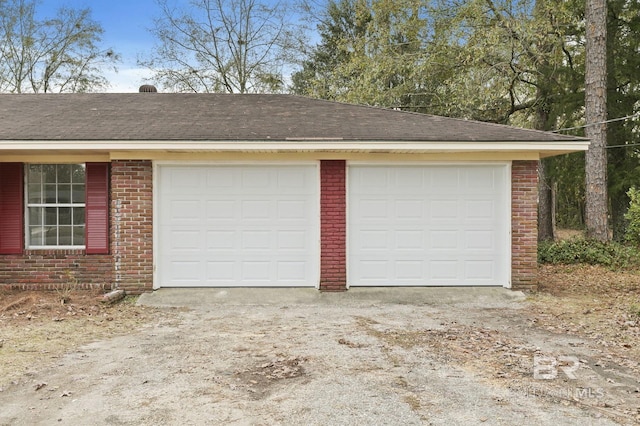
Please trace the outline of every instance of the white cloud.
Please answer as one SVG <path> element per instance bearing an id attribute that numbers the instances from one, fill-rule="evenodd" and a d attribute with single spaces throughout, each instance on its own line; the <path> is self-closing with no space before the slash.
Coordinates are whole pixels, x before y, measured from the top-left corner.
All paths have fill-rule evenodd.
<path id="1" fill-rule="evenodd" d="M 110 87 L 105 91 L 111 93 L 136 93 L 141 85 L 148 84 L 144 79 L 150 79 L 152 76 L 152 72 L 145 68 L 121 68 L 116 72 L 112 70 L 104 73 L 104 75 L 110 83 Z"/>

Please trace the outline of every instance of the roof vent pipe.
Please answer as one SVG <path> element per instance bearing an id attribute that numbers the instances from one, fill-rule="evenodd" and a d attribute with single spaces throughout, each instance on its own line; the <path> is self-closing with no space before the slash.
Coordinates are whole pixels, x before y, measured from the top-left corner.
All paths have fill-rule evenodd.
<path id="1" fill-rule="evenodd" d="M 152 85 L 146 85 L 146 84 L 139 87 L 139 93 L 156 93 L 157 91 L 156 87 Z"/>

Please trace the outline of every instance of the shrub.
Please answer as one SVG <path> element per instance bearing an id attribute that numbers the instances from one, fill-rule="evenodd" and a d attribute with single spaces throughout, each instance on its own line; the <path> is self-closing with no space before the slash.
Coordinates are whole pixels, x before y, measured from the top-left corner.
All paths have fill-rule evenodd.
<path id="1" fill-rule="evenodd" d="M 602 265 L 615 268 L 623 268 L 636 267 L 640 265 L 640 253 L 637 248 L 613 242 L 604 243 L 596 240 L 575 237 L 570 239 L 557 241 L 548 241 L 540 242 L 538 246 L 538 263 L 563 264 L 581 264 Z"/>
<path id="2" fill-rule="evenodd" d="M 625 233 L 625 240 L 640 247 L 640 192 L 636 187 L 631 187 L 627 193 L 630 199 L 629 207 L 627 212 L 624 216 L 628 223 Z"/>

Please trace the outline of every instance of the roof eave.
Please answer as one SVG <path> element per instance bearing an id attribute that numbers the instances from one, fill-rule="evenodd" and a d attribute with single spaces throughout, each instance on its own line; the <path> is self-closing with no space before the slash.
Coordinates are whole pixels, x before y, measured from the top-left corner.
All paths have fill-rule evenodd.
<path id="1" fill-rule="evenodd" d="M 134 152 L 138 153 L 146 151 L 185 152 L 356 152 L 379 153 L 437 153 L 470 152 L 537 152 L 541 158 L 587 150 L 590 141 L 582 139 L 573 141 L 503 141 L 499 142 L 491 141 L 387 141 L 309 140 L 213 141 L 200 141 L 196 140 L 184 141 L 153 140 L 133 141 L 110 140 L 36 141 L 24 141 L 8 140 L 0 141 L 0 155 L 5 152 L 35 153 L 39 151 L 74 152 Z"/>

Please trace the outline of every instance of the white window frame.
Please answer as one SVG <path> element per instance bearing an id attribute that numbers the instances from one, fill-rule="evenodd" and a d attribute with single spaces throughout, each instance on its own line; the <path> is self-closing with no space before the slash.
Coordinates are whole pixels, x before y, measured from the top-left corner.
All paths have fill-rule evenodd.
<path id="1" fill-rule="evenodd" d="M 86 194 L 86 163 L 26 163 L 24 173 L 24 217 L 25 245 L 27 250 L 82 250 L 86 249 L 86 201 L 79 203 L 29 203 L 29 167 L 35 165 L 39 166 L 78 165 L 85 167 L 85 176 L 84 189 Z M 85 235 L 85 244 L 81 245 L 62 245 L 32 244 L 31 239 L 30 208 L 71 208 L 72 224 L 70 225 L 72 234 L 74 229 L 73 218 L 73 208 L 83 208 L 85 211 L 85 219 L 84 223 Z M 59 241 L 59 228 L 60 226 L 58 214 L 57 219 L 58 223 L 54 226 L 58 234 L 56 239 Z M 41 182 L 41 185 L 54 185 L 51 183 Z M 42 228 L 55 225 L 46 225 L 42 223 Z M 71 189 L 71 195 L 73 192 L 73 186 L 70 181 Z M 56 178 L 56 192 L 59 184 Z"/>

